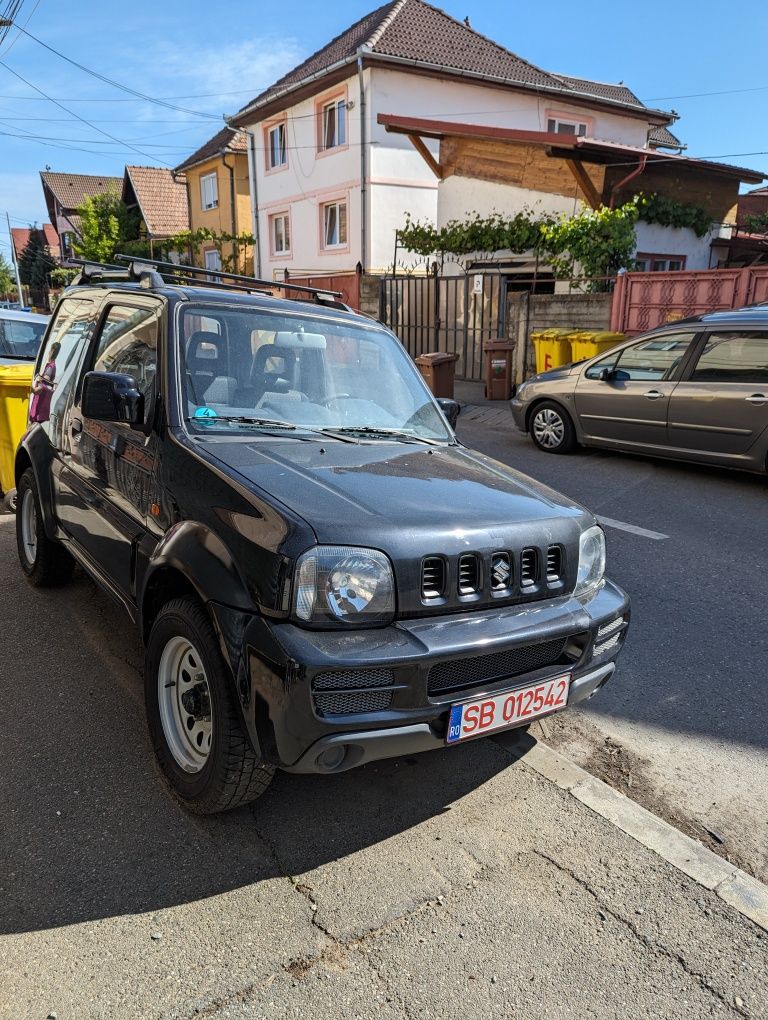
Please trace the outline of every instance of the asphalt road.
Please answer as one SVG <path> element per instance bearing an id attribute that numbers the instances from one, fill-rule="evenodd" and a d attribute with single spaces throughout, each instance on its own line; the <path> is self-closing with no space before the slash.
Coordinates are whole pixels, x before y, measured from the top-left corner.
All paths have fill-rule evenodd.
<path id="1" fill-rule="evenodd" d="M 492 424 L 460 418 L 459 436 L 466 443 L 570 496 L 604 518 L 664 537 L 654 537 L 608 525 L 608 574 L 632 595 L 632 628 L 614 680 L 581 710 L 563 714 L 548 725 L 548 740 L 587 768 L 762 879 L 768 881 L 768 641 L 766 610 L 768 603 L 768 478 L 594 450 L 561 457 L 539 452 L 504 413 L 482 409 Z"/>
<path id="2" fill-rule="evenodd" d="M 558 1020 L 567 1017 L 633 1018 L 768 1017 L 768 935 L 515 758 L 516 738 L 509 734 L 440 752 L 377 764 L 337 777 L 278 776 L 266 795 L 250 808 L 206 820 L 186 814 L 166 793 L 153 762 L 142 707 L 141 652 L 135 633 L 119 610 L 82 576 L 66 589 L 41 593 L 28 588 L 16 565 L 12 519 L 0 517 L 0 715 L 3 731 L 0 807 L 0 1016 L 3 1020 L 149 1020 L 325 1018 L 518 1018 Z"/>

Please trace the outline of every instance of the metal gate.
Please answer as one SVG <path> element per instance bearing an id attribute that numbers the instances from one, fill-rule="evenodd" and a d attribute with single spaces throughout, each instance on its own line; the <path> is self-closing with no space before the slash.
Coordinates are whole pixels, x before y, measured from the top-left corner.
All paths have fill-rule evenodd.
<path id="1" fill-rule="evenodd" d="M 413 358 L 427 352 L 442 351 L 457 354 L 456 377 L 478 381 L 483 378 L 483 346 L 485 341 L 504 335 L 506 300 L 505 280 L 497 273 L 473 274 L 457 276 L 395 276 L 382 278 L 380 285 L 380 319 L 394 331 Z"/>

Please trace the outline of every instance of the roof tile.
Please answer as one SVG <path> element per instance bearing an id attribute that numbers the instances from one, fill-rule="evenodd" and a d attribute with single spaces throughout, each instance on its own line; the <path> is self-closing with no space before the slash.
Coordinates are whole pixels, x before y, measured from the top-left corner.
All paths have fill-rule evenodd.
<path id="1" fill-rule="evenodd" d="M 130 202 L 129 184 L 134 194 L 149 233 L 156 237 L 167 237 L 189 229 L 189 219 L 186 182 L 184 177 L 174 178 L 171 170 L 157 167 L 133 166 L 127 165 L 123 197 Z"/>
<path id="2" fill-rule="evenodd" d="M 176 168 L 176 172 L 184 170 L 217 156 L 223 150 L 238 153 L 247 151 L 245 133 L 226 126 L 194 152 Z"/>
<path id="3" fill-rule="evenodd" d="M 73 210 L 82 205 L 86 198 L 107 192 L 111 190 L 119 194 L 122 188 L 123 181 L 122 177 L 73 174 L 45 171 L 41 171 L 40 175 L 44 185 L 49 189 L 64 210 Z"/>

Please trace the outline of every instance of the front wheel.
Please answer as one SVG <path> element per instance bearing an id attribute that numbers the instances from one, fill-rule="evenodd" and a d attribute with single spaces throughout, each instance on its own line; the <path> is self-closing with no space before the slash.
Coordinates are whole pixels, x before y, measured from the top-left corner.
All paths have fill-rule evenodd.
<path id="1" fill-rule="evenodd" d="M 559 405 L 553 402 L 543 402 L 535 408 L 530 420 L 529 431 L 535 445 L 541 450 L 548 453 L 563 454 L 572 452 L 577 444 L 575 430 L 570 417 Z"/>
<path id="2" fill-rule="evenodd" d="M 145 668 L 145 701 L 149 728 L 158 762 L 173 792 L 186 807 L 198 813 L 213 813 L 234 808 L 255 799 L 265 791 L 276 769 L 255 754 L 241 723 L 233 697 L 234 684 L 205 609 L 192 599 L 174 599 L 162 609 L 152 628 L 147 646 Z"/>

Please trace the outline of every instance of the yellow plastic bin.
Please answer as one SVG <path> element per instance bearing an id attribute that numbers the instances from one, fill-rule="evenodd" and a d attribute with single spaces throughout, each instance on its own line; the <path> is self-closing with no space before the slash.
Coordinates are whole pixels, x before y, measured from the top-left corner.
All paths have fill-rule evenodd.
<path id="1" fill-rule="evenodd" d="M 621 333 L 602 331 L 582 331 L 573 334 L 571 342 L 572 360 L 576 362 L 587 360 L 596 356 L 608 350 L 627 339 L 625 335 Z"/>
<path id="2" fill-rule="evenodd" d="M 572 360 L 570 339 L 573 334 L 573 330 L 551 328 L 543 331 L 533 332 L 531 336 L 534 345 L 536 360 L 536 372 L 540 373 L 567 364 Z"/>
<path id="3" fill-rule="evenodd" d="M 16 448 L 27 427 L 28 401 L 32 383 L 34 368 L 33 362 L 10 365 L 0 365 L 0 492 L 8 502 L 15 490 L 14 465 Z"/>

